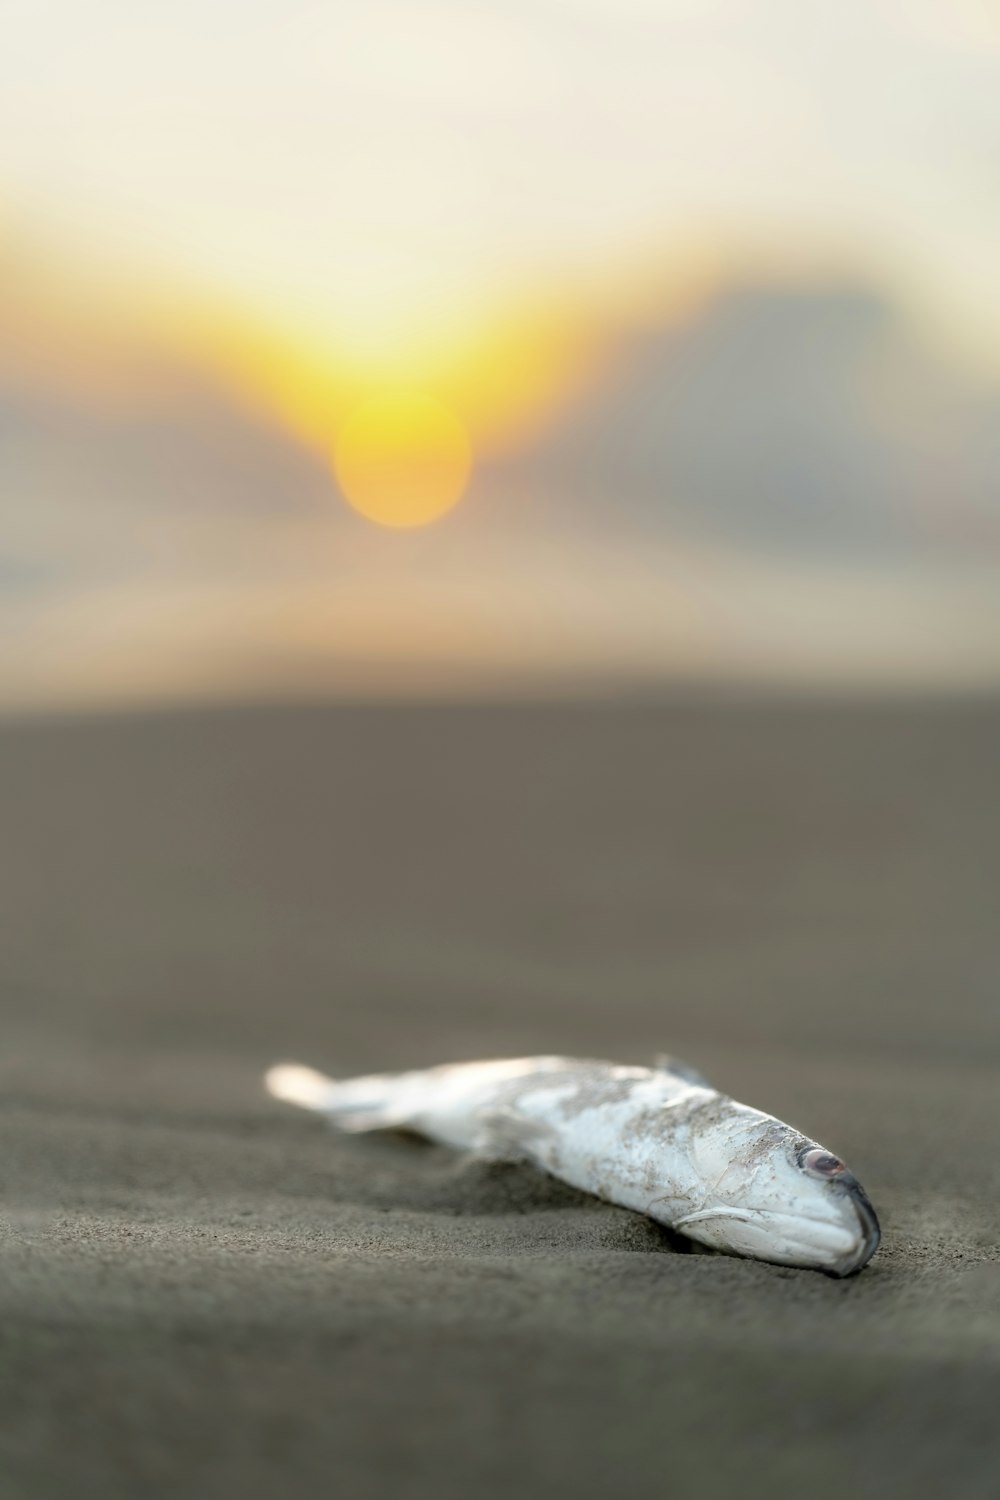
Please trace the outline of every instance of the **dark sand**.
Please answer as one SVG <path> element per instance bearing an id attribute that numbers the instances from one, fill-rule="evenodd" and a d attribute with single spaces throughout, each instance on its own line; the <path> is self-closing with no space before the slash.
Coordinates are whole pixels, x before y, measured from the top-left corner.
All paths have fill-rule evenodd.
<path id="1" fill-rule="evenodd" d="M 534 1497 L 989 1497 L 1000 1495 L 1000 929 L 1000 707 L 983 704 L 836 706 L 678 702 L 658 705 L 252 710 L 0 729 L 0 924 L 4 1041 L 0 1070 L 0 1491 L 3 1497 L 157 1496 Z M 344 1072 L 547 1049 L 638 1060 L 668 1049 L 702 1066 L 721 1087 L 790 1121 L 848 1157 L 883 1216 L 884 1250 L 851 1281 L 693 1252 L 647 1222 L 513 1167 L 488 1168 L 404 1138 L 343 1139 L 261 1095 L 262 1067 L 288 1055 Z"/>

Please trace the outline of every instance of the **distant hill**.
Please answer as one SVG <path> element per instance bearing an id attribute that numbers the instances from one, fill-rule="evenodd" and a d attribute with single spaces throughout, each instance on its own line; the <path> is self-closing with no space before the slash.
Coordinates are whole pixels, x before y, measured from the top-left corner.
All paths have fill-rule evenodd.
<path id="1" fill-rule="evenodd" d="M 919 346 L 890 305 L 873 292 L 853 287 L 812 290 L 743 287 L 723 293 L 690 325 L 647 333 L 625 354 L 617 384 L 574 412 L 537 452 L 520 461 L 536 480 L 543 475 L 555 511 L 605 526 L 689 535 L 735 548 L 850 559 L 922 552 L 928 545 L 979 548 L 986 539 L 1000 547 L 1000 392 L 984 388 Z"/>

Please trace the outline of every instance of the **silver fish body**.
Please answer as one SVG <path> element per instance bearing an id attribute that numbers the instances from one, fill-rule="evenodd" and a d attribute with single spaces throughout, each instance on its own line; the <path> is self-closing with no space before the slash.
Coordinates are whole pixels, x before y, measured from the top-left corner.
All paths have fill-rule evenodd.
<path id="1" fill-rule="evenodd" d="M 781 1121 L 720 1094 L 694 1071 L 669 1059 L 651 1068 L 561 1057 L 536 1057 L 440 1066 L 426 1070 L 337 1081 L 292 1063 L 275 1066 L 266 1074 L 267 1089 L 278 1098 L 319 1112 L 344 1131 L 407 1128 L 442 1143 L 496 1159 L 524 1159 L 572 1186 L 647 1215 L 686 1236 L 719 1251 L 846 1276 L 862 1268 L 875 1252 L 881 1235 L 873 1208 L 859 1183 L 836 1156 Z"/>

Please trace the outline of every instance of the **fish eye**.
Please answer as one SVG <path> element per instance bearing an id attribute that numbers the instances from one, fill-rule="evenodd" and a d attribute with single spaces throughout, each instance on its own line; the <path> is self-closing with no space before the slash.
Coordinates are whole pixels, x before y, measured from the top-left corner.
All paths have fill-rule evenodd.
<path id="1" fill-rule="evenodd" d="M 821 1148 L 815 1147 L 808 1149 L 801 1153 L 799 1158 L 800 1164 L 804 1169 L 815 1175 L 830 1178 L 841 1175 L 847 1170 L 844 1162 L 835 1156 Z"/>

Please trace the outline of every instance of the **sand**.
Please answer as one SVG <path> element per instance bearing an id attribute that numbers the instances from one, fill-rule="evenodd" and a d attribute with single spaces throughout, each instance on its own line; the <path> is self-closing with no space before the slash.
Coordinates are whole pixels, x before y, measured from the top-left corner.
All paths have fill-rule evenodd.
<path id="1" fill-rule="evenodd" d="M 573 1497 L 631 1496 L 994 1497 L 1000 1492 L 1000 937 L 1000 705 L 978 702 L 867 704 L 687 700 L 654 703 L 247 709 L 0 728 L 0 994 L 0 1494 L 18 1497 L 136 1496 Z M 777 1113 L 848 1158 L 881 1211 L 885 1247 L 850 1281 L 698 1252 L 638 1217 L 579 1195 L 524 1168 L 485 1166 L 403 1137 L 342 1138 L 262 1095 L 261 1069 L 286 1056 L 344 1072 L 545 1049 L 642 1061 L 664 1049 L 690 1059 L 736 1096 Z"/>

